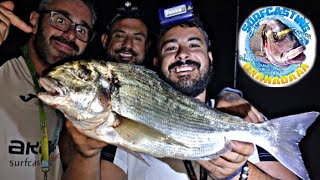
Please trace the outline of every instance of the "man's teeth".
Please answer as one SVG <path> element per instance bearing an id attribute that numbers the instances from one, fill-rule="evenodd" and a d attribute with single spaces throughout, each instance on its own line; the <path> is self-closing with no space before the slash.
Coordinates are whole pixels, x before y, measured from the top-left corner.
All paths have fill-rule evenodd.
<path id="1" fill-rule="evenodd" d="M 190 71 L 194 70 L 194 67 L 188 66 L 185 66 L 181 67 L 177 67 L 175 68 L 175 72 L 180 73 L 178 72 Z"/>
<path id="2" fill-rule="evenodd" d="M 121 53 L 119 54 L 123 57 L 132 57 L 132 54 L 130 53 Z"/>

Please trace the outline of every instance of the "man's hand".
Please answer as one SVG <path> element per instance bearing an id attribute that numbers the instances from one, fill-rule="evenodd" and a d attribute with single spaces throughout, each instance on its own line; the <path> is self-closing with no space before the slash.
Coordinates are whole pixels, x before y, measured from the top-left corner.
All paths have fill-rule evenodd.
<path id="1" fill-rule="evenodd" d="M 108 144 L 107 143 L 93 139 L 85 135 L 77 130 L 68 119 L 66 122 L 66 127 L 70 135 L 71 136 L 76 149 L 81 155 L 87 158 L 93 157 L 94 156 L 100 153 L 103 147 L 104 147 Z"/>
<path id="2" fill-rule="evenodd" d="M 263 122 L 264 120 L 263 115 L 252 105 L 246 100 L 244 99 L 239 95 L 235 93 L 231 92 L 226 92 L 222 91 L 216 101 L 216 108 L 228 113 L 244 118 L 245 121 L 250 122 L 256 123 Z"/>
<path id="3" fill-rule="evenodd" d="M 10 26 L 11 24 L 15 26 L 23 31 L 27 33 L 30 33 L 32 30 L 33 29 L 29 26 L 17 16 L 12 12 L 14 8 L 14 5 L 12 1 L 5 1 L 0 3 L 0 44 L 1 46 L 2 42 L 6 40 L 9 33 Z"/>
<path id="4" fill-rule="evenodd" d="M 76 129 L 73 125 L 71 121 L 66 120 L 65 127 L 62 131 L 61 136 L 59 143 L 61 159 L 64 168 L 64 172 L 61 180 L 71 180 L 78 179 L 76 180 L 101 179 L 116 179 L 122 177 L 121 180 L 125 176 L 124 172 L 119 168 L 111 162 L 102 162 L 100 158 L 101 150 L 108 144 L 94 139 L 87 136 Z M 112 170 L 111 172 L 108 170 Z"/>
<path id="5" fill-rule="evenodd" d="M 232 140 L 231 145 L 232 150 L 215 159 L 207 161 L 198 161 L 198 163 L 204 167 L 208 172 L 209 175 L 214 179 L 224 179 L 229 177 L 238 171 L 246 162 L 249 156 L 253 154 L 254 150 L 253 144 L 249 143 L 241 142 L 237 141 L 233 141 Z"/>

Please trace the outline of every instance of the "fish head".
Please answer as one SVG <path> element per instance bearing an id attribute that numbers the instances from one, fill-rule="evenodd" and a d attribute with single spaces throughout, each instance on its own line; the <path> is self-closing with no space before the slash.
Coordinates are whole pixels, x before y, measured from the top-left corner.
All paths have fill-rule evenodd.
<path id="1" fill-rule="evenodd" d="M 257 56 L 259 60 L 265 63 L 270 63 L 279 67 L 285 67 L 291 64 L 297 64 L 303 62 L 306 58 L 304 53 L 305 49 L 305 46 L 301 44 L 290 28 L 277 19 L 269 19 L 261 22 L 260 27 L 254 36 L 250 39 L 250 43 L 253 53 Z"/>
<path id="2" fill-rule="evenodd" d="M 39 81 L 42 86 L 47 92 L 38 93 L 38 96 L 43 102 L 63 112 L 68 119 L 75 120 L 87 120 L 98 119 L 105 115 L 108 115 L 111 110 L 110 95 L 110 83 L 102 77 L 101 73 L 97 69 L 93 62 L 82 60 L 78 61 L 67 62 L 61 65 L 59 65 L 48 71 Z"/>

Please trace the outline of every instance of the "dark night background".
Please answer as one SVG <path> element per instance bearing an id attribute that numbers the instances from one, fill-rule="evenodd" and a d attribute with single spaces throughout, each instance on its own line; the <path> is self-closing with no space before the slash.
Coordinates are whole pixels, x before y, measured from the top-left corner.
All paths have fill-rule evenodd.
<path id="1" fill-rule="evenodd" d="M 237 24 L 237 0 L 225 0 L 217 2 L 206 0 L 193 0 L 194 12 L 200 15 L 213 45 L 212 50 L 213 50 L 215 67 L 215 80 L 209 88 L 209 95 L 213 96 L 225 86 L 233 87 L 234 81 L 234 70 L 236 34 L 237 34 L 236 27 L 240 27 L 244 21 L 252 12 L 261 7 L 268 6 L 283 6 L 298 11 L 310 20 L 316 33 L 317 39 L 319 39 L 319 29 L 320 11 L 314 1 L 308 0 L 239 0 L 239 18 Z M 275 88 L 265 87 L 256 83 L 242 71 L 241 67 L 237 66 L 236 77 L 236 88 L 242 90 L 245 98 L 270 119 L 277 117 L 311 111 L 320 111 L 320 88 L 319 84 L 320 70 L 320 59 L 316 53 L 316 59 L 312 70 L 301 80 L 297 83 L 289 87 Z M 302 140 L 300 144 L 301 152 L 310 175 L 311 179 L 320 179 L 320 139 L 316 139 L 320 136 L 320 117 L 308 130 L 307 134 Z M 2 63 L 15 53 L 15 48 L 24 43 L 28 36 L 12 26 L 9 37 L 0 48 L 0 63 Z M 110 21 L 115 14 L 115 9 L 124 1 L 112 1 L 96 0 L 98 16 L 100 18 L 95 27 L 96 31 L 102 33 L 106 23 Z M 159 25 L 157 9 L 161 7 L 165 7 L 184 1 L 162 0 L 153 1 L 151 0 L 140 0 L 139 2 L 144 8 L 145 13 L 150 17 L 151 26 L 151 30 L 155 32 Z M 29 14 L 36 6 L 39 1 L 23 0 L 15 0 L 16 6 L 14 12 L 28 23 Z M 87 57 L 98 58 L 103 53 L 100 41 L 100 37 L 96 37 L 83 56 Z M 318 45 L 316 52 L 320 49 Z"/>

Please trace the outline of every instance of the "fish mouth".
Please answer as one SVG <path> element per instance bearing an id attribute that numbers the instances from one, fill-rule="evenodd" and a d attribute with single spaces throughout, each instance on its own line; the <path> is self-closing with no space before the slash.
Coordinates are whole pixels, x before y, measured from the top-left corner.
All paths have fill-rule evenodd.
<path id="1" fill-rule="evenodd" d="M 268 41 L 267 39 L 264 40 L 265 46 L 266 58 L 273 64 L 277 66 L 284 67 L 285 67 L 291 64 L 298 64 L 302 62 L 306 59 L 306 55 L 303 52 L 305 51 L 306 47 L 302 45 L 301 45 L 286 52 L 284 52 L 280 54 L 277 56 L 271 55 L 275 53 L 273 53 L 270 47 L 271 46 Z"/>
<path id="2" fill-rule="evenodd" d="M 67 90 L 66 88 L 63 88 L 62 83 L 61 85 L 58 81 L 51 78 L 45 77 L 41 77 L 39 80 L 39 81 L 41 85 L 47 92 L 40 94 L 44 94 L 52 96 L 66 96 L 68 91 Z"/>
<path id="3" fill-rule="evenodd" d="M 296 48 L 282 54 L 282 56 L 285 60 L 292 61 L 296 61 L 300 62 L 305 60 L 306 56 L 303 52 L 304 52 L 306 48 L 304 47 L 306 46 L 300 46 Z"/>

